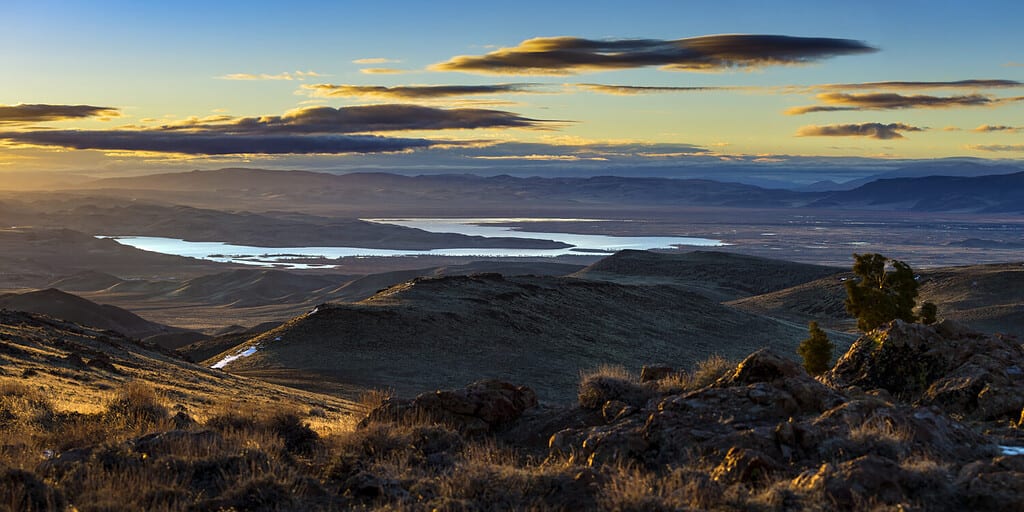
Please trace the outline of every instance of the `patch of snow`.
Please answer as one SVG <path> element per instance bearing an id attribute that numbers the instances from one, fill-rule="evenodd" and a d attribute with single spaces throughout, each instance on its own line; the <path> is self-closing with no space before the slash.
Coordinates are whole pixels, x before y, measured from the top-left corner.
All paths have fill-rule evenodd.
<path id="1" fill-rule="evenodd" d="M 1020 446 L 1012 446 L 998 445 L 1003 455 L 1012 456 L 1020 456 L 1024 455 L 1024 447 Z"/>
<path id="2" fill-rule="evenodd" d="M 311 315 L 315 314 L 319 312 L 319 307 L 315 307 L 315 308 L 311 310 L 308 314 Z"/>
<path id="3" fill-rule="evenodd" d="M 211 368 L 218 369 L 223 369 L 228 364 L 242 357 L 248 357 L 256 353 L 258 347 L 254 345 L 232 355 L 228 355 L 215 364 L 211 366 Z"/>
<path id="4" fill-rule="evenodd" d="M 274 338 L 274 341 L 281 341 L 281 337 L 279 336 L 278 336 Z"/>

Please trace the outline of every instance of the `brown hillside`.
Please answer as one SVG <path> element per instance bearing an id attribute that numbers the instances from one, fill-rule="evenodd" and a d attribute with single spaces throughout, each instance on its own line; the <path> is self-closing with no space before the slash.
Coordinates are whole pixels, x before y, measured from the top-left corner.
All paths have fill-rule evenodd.
<path id="1" fill-rule="evenodd" d="M 353 410 L 354 404 L 335 398 L 277 386 L 257 380 L 231 375 L 187 362 L 168 352 L 158 351 L 117 334 L 49 317 L 26 312 L 0 311 L 0 383 L 14 381 L 39 390 L 59 404 L 63 410 L 90 413 L 103 406 L 111 397 L 111 390 L 133 380 L 150 384 L 162 395 L 178 404 L 177 409 L 193 417 L 201 418 L 213 413 L 211 404 L 239 401 L 261 404 L 271 402 L 286 403 L 304 407 L 321 407 L 334 421 L 344 421 Z"/>
<path id="2" fill-rule="evenodd" d="M 363 388 L 392 387 L 403 396 L 487 377 L 534 383 L 542 399 L 565 400 L 574 395 L 579 371 L 605 364 L 622 364 L 633 368 L 656 360 L 688 365 L 715 353 L 737 358 L 766 345 L 790 355 L 804 334 L 804 326 L 793 326 L 731 309 L 695 293 L 671 285 L 634 286 L 569 278 L 527 276 L 504 278 L 494 273 L 469 276 L 419 279 L 391 287 L 359 303 L 326 305 L 206 361 L 210 365 L 254 347 L 256 353 L 236 359 L 225 366 L 230 372 L 288 381 L 301 374 L 305 379 L 339 382 Z"/>

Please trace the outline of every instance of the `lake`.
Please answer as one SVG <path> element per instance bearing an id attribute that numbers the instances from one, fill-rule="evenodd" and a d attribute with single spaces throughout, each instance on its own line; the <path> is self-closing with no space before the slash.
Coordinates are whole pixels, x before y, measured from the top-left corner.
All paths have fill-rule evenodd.
<path id="1" fill-rule="evenodd" d="M 553 240 L 568 244 L 573 247 L 554 249 L 476 248 L 451 248 L 427 250 L 396 250 L 350 247 L 307 247 L 271 248 L 237 245 L 218 242 L 194 242 L 171 238 L 136 236 L 102 236 L 116 239 L 119 243 L 149 251 L 216 261 L 263 266 L 272 266 L 295 269 L 328 268 L 329 264 L 300 264 L 281 261 L 286 259 L 305 258 L 328 258 L 371 256 L 414 256 L 419 255 L 493 257 L 552 257 L 575 254 L 608 254 L 627 249 L 641 250 L 682 246 L 715 247 L 728 245 L 719 240 L 688 237 L 634 237 L 525 231 L 531 223 L 555 221 L 562 222 L 585 221 L 593 223 L 594 219 L 517 218 L 406 218 L 402 219 L 362 219 L 371 222 L 392 224 L 441 233 L 456 233 L 474 236 Z"/>

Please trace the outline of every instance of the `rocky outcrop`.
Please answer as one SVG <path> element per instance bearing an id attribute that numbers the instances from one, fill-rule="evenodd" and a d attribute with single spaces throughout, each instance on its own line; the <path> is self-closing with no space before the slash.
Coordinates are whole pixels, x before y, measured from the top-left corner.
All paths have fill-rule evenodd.
<path id="1" fill-rule="evenodd" d="M 606 424 L 567 428 L 552 435 L 549 442 L 549 459 L 587 465 L 596 470 L 613 465 L 634 465 L 653 471 L 668 467 L 703 467 L 712 487 L 745 486 L 752 489 L 765 488 L 775 501 L 792 505 L 789 509 L 798 510 L 815 503 L 833 503 L 842 511 L 877 505 L 922 507 L 929 510 L 955 510 L 967 503 L 989 506 L 988 498 L 1005 505 L 1024 495 L 1012 481 L 1018 466 L 1008 463 L 986 463 L 958 476 L 950 468 L 970 467 L 973 461 L 991 461 L 1000 453 L 990 439 L 952 418 L 937 406 L 917 406 L 896 402 L 886 392 L 838 391 L 809 376 L 799 364 L 764 349 L 753 354 L 709 386 L 685 393 L 661 395 L 639 408 L 611 399 L 601 409 Z M 988 497 L 988 486 L 998 487 L 995 499 Z M 987 474 L 998 475 L 990 482 L 985 480 Z"/>
<path id="2" fill-rule="evenodd" d="M 372 411 L 360 422 L 361 426 L 383 421 L 429 421 L 449 425 L 468 435 L 490 432 L 517 419 L 528 409 L 537 405 L 537 395 L 529 388 L 495 380 L 482 380 L 458 390 L 439 390 L 432 393 L 424 393 L 411 400 L 390 399 Z"/>
<path id="3" fill-rule="evenodd" d="M 991 336 L 970 331 L 950 321 L 931 326 L 907 323 L 897 320 L 859 338 L 826 375 L 826 381 L 839 388 L 854 386 L 865 389 L 881 388 L 893 395 L 920 405 L 935 405 L 950 414 L 978 420 L 1016 419 L 1024 406 L 1024 349 L 1018 340 L 1010 336 L 998 335 Z"/>
<path id="4" fill-rule="evenodd" d="M 652 466 L 670 463 L 698 452 L 723 458 L 736 446 L 756 454 L 760 466 L 773 468 L 777 461 L 791 457 L 797 448 L 778 441 L 776 430 L 788 430 L 783 426 L 794 417 L 815 416 L 844 402 L 844 398 L 812 378 L 797 364 L 767 350 L 761 350 L 751 355 L 730 372 L 711 385 L 691 392 L 649 400 L 643 408 L 627 407 L 610 400 L 603 408 L 609 424 L 582 429 L 567 429 L 552 436 L 549 446 L 553 454 L 562 454 L 591 465 L 617 461 L 639 462 Z M 787 441 L 797 442 L 795 437 Z"/>

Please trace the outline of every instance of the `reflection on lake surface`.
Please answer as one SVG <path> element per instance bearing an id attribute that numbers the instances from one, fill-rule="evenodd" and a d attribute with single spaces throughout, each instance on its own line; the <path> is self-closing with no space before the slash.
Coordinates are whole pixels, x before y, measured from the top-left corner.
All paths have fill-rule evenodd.
<path id="1" fill-rule="evenodd" d="M 515 218 L 447 218 L 443 219 L 364 219 L 371 222 L 393 224 L 433 232 L 454 233 L 475 236 L 553 240 L 573 245 L 569 248 L 551 249 L 480 248 L 453 248 L 426 250 L 396 250 L 350 247 L 301 247 L 273 248 L 246 246 L 215 242 L 193 242 L 170 238 L 134 236 L 116 236 L 119 243 L 149 251 L 210 260 L 265 266 L 276 266 L 297 269 L 330 267 L 330 264 L 309 264 L 289 263 L 282 260 L 309 258 L 324 258 L 329 259 L 358 256 L 412 256 L 416 255 L 502 257 L 551 257 L 573 254 L 613 253 L 620 250 L 637 249 L 671 248 L 677 246 L 693 246 L 712 247 L 726 245 L 719 240 L 685 237 L 629 237 L 564 233 L 519 231 L 532 222 L 556 222 L 595 221 L 591 219 Z"/>

